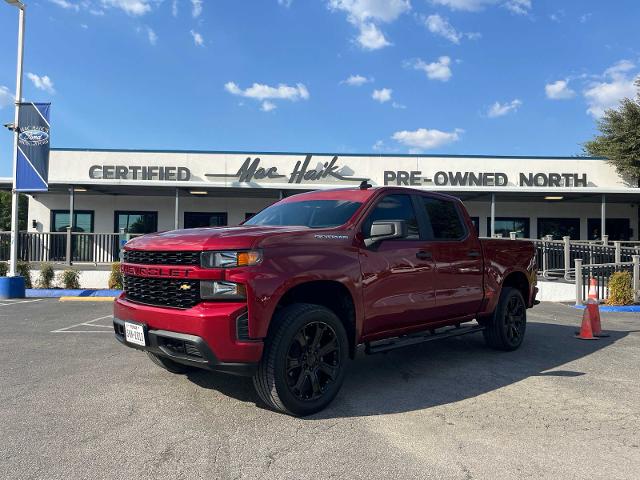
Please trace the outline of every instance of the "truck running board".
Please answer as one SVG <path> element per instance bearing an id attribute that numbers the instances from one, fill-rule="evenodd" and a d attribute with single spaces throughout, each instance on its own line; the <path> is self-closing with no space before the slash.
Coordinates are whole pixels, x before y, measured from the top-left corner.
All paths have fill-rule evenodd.
<path id="1" fill-rule="evenodd" d="M 371 342 L 365 342 L 365 354 L 373 354 L 386 352 L 394 349 L 431 341 L 459 336 L 482 331 L 485 327 L 476 324 L 468 327 L 462 327 L 458 326 L 438 332 L 431 330 L 414 334 L 399 337 L 391 339 L 387 339 Z"/>

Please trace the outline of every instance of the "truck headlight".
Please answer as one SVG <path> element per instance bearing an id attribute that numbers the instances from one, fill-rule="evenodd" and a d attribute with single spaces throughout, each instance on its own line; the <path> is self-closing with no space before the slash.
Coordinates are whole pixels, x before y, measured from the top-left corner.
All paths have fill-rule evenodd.
<path id="1" fill-rule="evenodd" d="M 207 252 L 202 252 L 200 259 L 200 266 L 204 268 L 223 268 L 244 267 L 248 267 L 252 265 L 256 265 L 262 261 L 262 253 L 258 250 L 251 250 L 239 251 L 231 250 L 233 251 Z"/>
<path id="2" fill-rule="evenodd" d="M 208 281 L 202 280 L 200 283 L 200 297 L 205 300 L 237 300 L 246 298 L 246 290 L 244 285 L 232 282 L 224 281 Z"/>
<path id="3" fill-rule="evenodd" d="M 261 251 L 255 250 L 250 250 L 248 251 L 206 251 L 201 254 L 201 267 L 206 268 L 227 268 L 257 265 L 262 259 Z"/>

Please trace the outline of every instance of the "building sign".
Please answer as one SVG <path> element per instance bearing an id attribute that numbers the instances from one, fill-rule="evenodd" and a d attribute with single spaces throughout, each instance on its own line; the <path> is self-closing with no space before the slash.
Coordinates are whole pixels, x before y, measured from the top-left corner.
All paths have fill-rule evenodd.
<path id="1" fill-rule="evenodd" d="M 338 156 L 334 156 L 329 162 L 321 162 L 313 168 L 309 168 L 313 155 L 306 155 L 304 161 L 299 160 L 295 164 L 292 171 L 287 174 L 280 173 L 277 166 L 262 166 L 260 157 L 252 158 L 248 156 L 237 172 L 233 174 L 211 173 L 204 174 L 208 177 L 219 177 L 234 178 L 241 183 L 250 183 L 257 180 L 269 179 L 286 178 L 288 183 L 300 184 L 303 183 L 309 183 L 329 178 L 340 181 L 361 182 L 369 179 L 354 177 L 351 169 L 337 164 Z"/>
<path id="2" fill-rule="evenodd" d="M 379 186 L 402 186 L 451 191 L 475 189 L 551 189 L 630 188 L 607 161 L 598 159 L 512 158 L 436 157 L 339 155 L 269 153 L 255 154 L 235 153 L 95 151 L 88 154 L 84 151 L 61 151 L 56 156 L 55 182 L 85 181 L 163 185 L 212 187 L 221 188 L 245 187 L 287 189 L 314 189 L 356 186 L 363 181 Z M 39 136 L 33 133 L 33 141 L 38 141 Z M 76 173 L 72 172 L 76 165 L 81 168 Z"/>
<path id="3" fill-rule="evenodd" d="M 447 186 L 508 186 L 510 181 L 508 174 L 501 172 L 478 172 L 438 171 L 432 177 L 424 176 L 421 171 L 384 171 L 384 185 L 411 186 L 417 187 L 426 185 Z M 587 174 L 571 173 L 538 173 L 520 173 L 517 180 L 519 186 L 524 187 L 588 187 Z"/>
<path id="4" fill-rule="evenodd" d="M 164 166 L 138 166 L 134 165 L 130 166 L 116 165 L 92 165 L 89 169 L 89 179 L 117 180 L 178 181 L 189 181 L 191 177 L 191 173 L 188 167 Z"/>

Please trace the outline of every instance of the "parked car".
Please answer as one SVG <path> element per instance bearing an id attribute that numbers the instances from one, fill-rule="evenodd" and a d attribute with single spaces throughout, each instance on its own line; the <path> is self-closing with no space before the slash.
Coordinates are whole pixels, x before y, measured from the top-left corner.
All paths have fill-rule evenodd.
<path id="1" fill-rule="evenodd" d="M 463 204 L 455 197 L 405 188 L 372 188 L 364 183 L 360 188 L 309 192 L 285 198 L 236 227 L 200 228 L 151 234 L 133 239 L 125 245 L 123 266 L 124 291 L 114 304 L 115 337 L 125 345 L 146 351 L 153 362 L 173 373 L 183 373 L 194 367 L 250 376 L 261 399 L 271 408 L 300 417 L 320 411 L 334 399 L 344 380 L 348 359 L 353 359 L 360 344 L 367 355 L 430 340 L 481 331 L 489 347 L 515 351 L 525 338 L 526 310 L 534 305 L 537 289 L 534 245 L 528 241 L 478 238 Z"/>

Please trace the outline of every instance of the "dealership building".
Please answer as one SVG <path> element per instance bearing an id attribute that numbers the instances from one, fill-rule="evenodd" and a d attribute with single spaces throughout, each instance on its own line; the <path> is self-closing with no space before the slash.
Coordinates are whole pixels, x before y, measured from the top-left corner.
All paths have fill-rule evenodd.
<path id="1" fill-rule="evenodd" d="M 256 152 L 226 152 L 75 149 L 53 149 L 50 154 L 48 191 L 29 194 L 28 230 L 34 232 L 63 232 L 69 227 L 72 210 L 73 231 L 100 233 L 141 233 L 191 227 L 235 225 L 281 198 L 307 190 L 357 187 L 364 179 L 374 186 L 397 185 L 452 194 L 464 201 L 481 236 L 517 232 L 518 237 L 539 238 L 547 234 L 558 238 L 567 235 L 574 239 L 600 239 L 603 233 L 611 240 L 638 240 L 640 189 L 617 174 L 614 167 L 603 158 L 581 157 L 514 157 L 465 155 L 374 155 Z"/>

